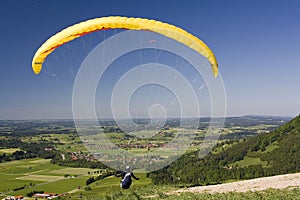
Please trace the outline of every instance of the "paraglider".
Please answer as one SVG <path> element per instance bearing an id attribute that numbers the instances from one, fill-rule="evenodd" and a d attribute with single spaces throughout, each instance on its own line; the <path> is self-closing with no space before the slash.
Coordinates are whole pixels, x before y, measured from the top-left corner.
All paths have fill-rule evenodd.
<path id="1" fill-rule="evenodd" d="M 123 189 L 129 189 L 132 183 L 132 178 L 136 179 L 134 180 L 139 180 L 139 178 L 134 175 L 132 171 L 131 171 L 129 166 L 126 166 L 125 171 L 122 172 L 116 175 L 118 177 L 122 177 L 121 184 L 120 182 L 120 187 Z"/>
<path id="2" fill-rule="evenodd" d="M 35 74 L 39 74 L 42 69 L 43 62 L 44 62 L 48 55 L 60 46 L 70 41 L 89 33 L 102 30 L 113 29 L 145 30 L 154 32 L 165 36 L 173 39 L 189 47 L 197 52 L 207 58 L 211 65 L 214 77 L 218 76 L 218 64 L 216 58 L 211 50 L 203 41 L 182 29 L 170 24 L 164 23 L 159 21 L 139 18 L 132 18 L 117 16 L 112 16 L 108 17 L 97 18 L 85 21 L 66 28 L 56 34 L 50 38 L 38 49 L 33 58 L 32 63 L 32 68 Z"/>

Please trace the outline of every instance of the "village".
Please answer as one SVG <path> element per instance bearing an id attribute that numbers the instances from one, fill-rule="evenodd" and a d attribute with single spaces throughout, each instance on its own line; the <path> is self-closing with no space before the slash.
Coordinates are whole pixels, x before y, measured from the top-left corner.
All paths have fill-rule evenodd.
<path id="1" fill-rule="evenodd" d="M 63 194 L 52 193 L 46 192 L 42 192 L 44 193 L 36 193 L 32 194 L 32 196 L 30 195 L 29 197 L 25 197 L 20 195 L 21 196 L 8 196 L 2 199 L 3 200 L 16 200 L 33 199 L 39 199 L 37 198 L 44 199 L 53 199 L 61 197 L 67 195 L 67 193 Z"/>

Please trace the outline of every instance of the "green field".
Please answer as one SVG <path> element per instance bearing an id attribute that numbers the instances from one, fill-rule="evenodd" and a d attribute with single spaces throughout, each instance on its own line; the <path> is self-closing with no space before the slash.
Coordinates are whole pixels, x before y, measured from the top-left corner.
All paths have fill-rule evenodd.
<path id="1" fill-rule="evenodd" d="M 77 135 L 69 134 L 55 134 L 51 133 L 53 134 L 41 135 L 30 137 L 30 139 L 26 137 L 22 139 L 23 141 L 28 142 L 38 142 L 42 140 L 54 143 L 56 148 L 61 151 L 64 152 L 76 152 L 80 151 L 87 152 L 84 146 L 81 142 L 81 140 Z"/>
<path id="2" fill-rule="evenodd" d="M 71 168 L 68 167 L 64 168 L 56 170 L 51 171 L 48 173 L 55 174 L 62 174 L 79 175 L 88 175 L 88 173 L 93 174 L 93 172 L 97 172 L 99 170 L 97 169 L 80 168 Z"/>
<path id="3" fill-rule="evenodd" d="M 20 149 L 18 148 L 8 148 L 4 149 L 0 149 L 0 154 L 4 153 L 11 154 L 15 152 L 16 151 L 20 151 Z"/>
<path id="4" fill-rule="evenodd" d="M 269 153 L 278 148 L 280 146 L 276 143 L 271 143 L 273 144 L 268 145 L 264 151 L 261 152 L 263 153 Z"/>
<path id="5" fill-rule="evenodd" d="M 21 180 L 19 179 L 24 180 L 30 180 L 35 181 L 48 182 L 57 181 L 62 179 L 65 177 L 59 176 L 54 176 L 40 175 L 34 174 L 32 175 L 22 176 L 15 179 Z"/>
<path id="6" fill-rule="evenodd" d="M 267 161 L 261 161 L 261 159 L 259 158 L 248 157 L 244 157 L 244 159 L 233 163 L 228 165 L 231 166 L 246 167 L 252 165 L 260 165 L 261 163 L 262 167 L 267 167 Z"/>
<path id="7" fill-rule="evenodd" d="M 26 194 L 32 191 L 41 191 L 55 193 L 69 193 L 68 195 L 71 199 L 76 198 L 82 193 L 86 198 L 103 197 L 113 195 L 114 192 L 121 192 L 120 186 L 119 186 L 121 178 L 113 176 L 95 182 L 89 185 L 91 190 L 86 190 L 86 186 L 85 184 L 87 179 L 95 174 L 95 176 L 99 175 L 100 169 L 76 168 L 61 167 L 56 165 L 50 164 L 50 160 L 38 159 L 29 159 L 31 160 L 11 161 L 13 162 L 0 163 L 0 167 L 1 171 L 0 176 L 0 191 L 2 196 L 15 195 L 21 195 L 26 196 Z M 151 186 L 152 184 L 150 179 L 146 177 L 146 174 L 136 174 L 141 180 L 134 180 L 131 190 L 140 190 L 146 186 Z M 12 190 L 17 189 L 21 187 L 25 187 L 26 188 L 14 191 Z M 75 175 L 77 176 L 71 176 L 65 177 L 66 174 Z"/>
<path id="8" fill-rule="evenodd" d="M 2 192 L 2 196 L 13 195 L 21 195 L 25 196 L 28 192 L 36 190 L 42 190 L 46 192 L 60 193 L 64 193 L 69 192 L 75 189 L 79 186 L 84 187 L 87 179 L 91 176 L 97 171 L 95 175 L 99 175 L 100 169 L 76 168 L 69 168 L 51 164 L 49 159 L 29 159 L 27 160 L 23 160 L 0 163 L 0 195 Z"/>
<path id="9" fill-rule="evenodd" d="M 65 178 L 58 181 L 50 181 L 44 184 L 40 184 L 30 188 L 26 188 L 26 189 L 10 193 L 12 195 L 25 195 L 29 192 L 34 191 L 43 191 L 53 193 L 67 193 L 71 191 L 76 189 L 79 186 L 83 187 L 87 178 L 85 177 L 77 177 L 75 178 Z"/>

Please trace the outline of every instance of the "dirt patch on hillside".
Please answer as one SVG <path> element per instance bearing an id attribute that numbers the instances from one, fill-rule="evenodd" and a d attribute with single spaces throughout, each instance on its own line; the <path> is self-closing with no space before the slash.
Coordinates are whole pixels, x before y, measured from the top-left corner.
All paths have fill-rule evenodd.
<path id="1" fill-rule="evenodd" d="M 299 187 L 300 189 L 300 173 L 295 173 L 297 174 L 290 174 L 267 177 L 260 178 L 236 182 L 217 185 L 201 186 L 184 189 L 177 190 L 169 193 L 167 194 L 173 194 L 185 192 L 201 193 L 202 192 L 214 193 L 237 192 L 258 191 L 272 188 L 275 189 L 281 189 L 295 187 Z"/>

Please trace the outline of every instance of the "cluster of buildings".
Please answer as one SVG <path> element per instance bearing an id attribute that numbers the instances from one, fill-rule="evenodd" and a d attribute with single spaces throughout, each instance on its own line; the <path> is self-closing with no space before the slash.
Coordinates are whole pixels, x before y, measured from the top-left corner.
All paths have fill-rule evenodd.
<path id="1" fill-rule="evenodd" d="M 88 161 L 92 161 L 97 160 L 93 155 L 82 153 L 84 152 L 78 151 L 80 152 L 68 152 L 68 153 L 72 160 L 74 160 L 74 161 L 79 159 Z"/>
<path id="2" fill-rule="evenodd" d="M 31 197 L 36 198 L 42 198 L 53 199 L 64 196 L 63 194 L 50 193 L 44 192 L 46 193 L 39 193 L 33 194 L 33 196 Z"/>
<path id="3" fill-rule="evenodd" d="M 64 196 L 66 194 L 62 194 L 52 193 L 45 192 L 43 193 L 37 193 L 32 195 L 32 198 L 47 199 L 53 199 Z M 22 196 L 8 196 L 2 199 L 3 200 L 22 200 L 26 199 Z"/>
<path id="4" fill-rule="evenodd" d="M 24 197 L 22 196 L 9 196 L 2 199 L 3 200 L 24 200 Z"/>
<path id="5" fill-rule="evenodd" d="M 157 148 L 163 146 L 163 145 L 159 143 L 160 144 L 154 144 L 150 143 L 152 144 L 118 144 L 119 149 L 120 148 L 126 148 L 124 149 L 129 148 L 131 149 L 132 148 Z"/>

